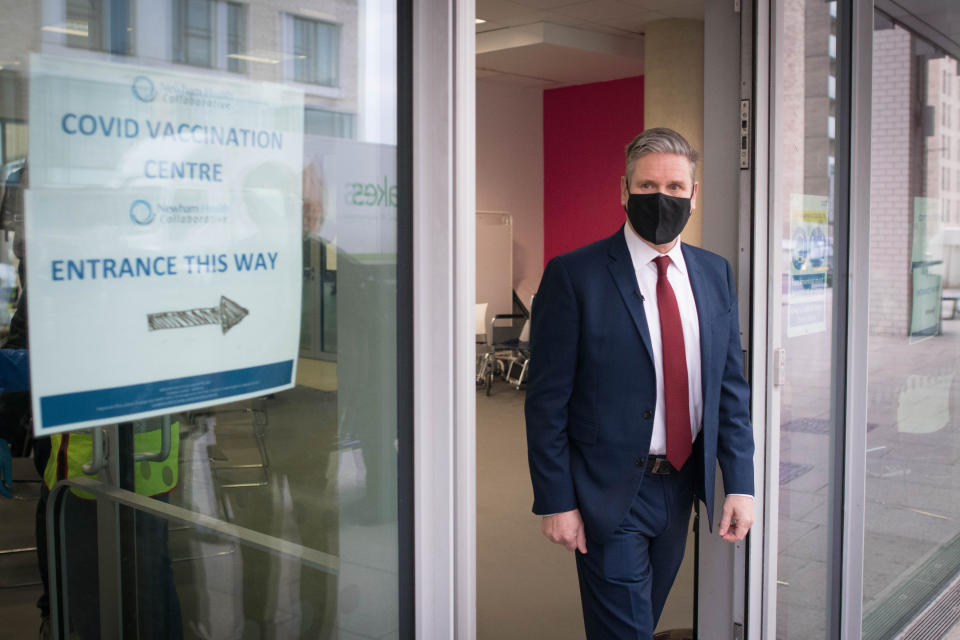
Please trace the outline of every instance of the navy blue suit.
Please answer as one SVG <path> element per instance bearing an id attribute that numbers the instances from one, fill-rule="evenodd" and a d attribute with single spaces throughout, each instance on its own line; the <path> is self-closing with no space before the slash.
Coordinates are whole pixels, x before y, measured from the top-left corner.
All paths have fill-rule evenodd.
<path id="1" fill-rule="evenodd" d="M 654 482 L 642 466 L 649 452 L 656 397 L 656 379 L 648 328 L 631 257 L 621 228 L 613 236 L 553 259 L 547 264 L 532 310 L 530 375 L 525 406 L 530 467 L 534 492 L 533 513 L 544 515 L 579 509 L 585 525 L 588 552 L 612 541 L 624 530 L 639 526 L 630 518 L 645 515 L 637 496 L 642 484 Z M 687 489 L 705 502 L 708 521 L 712 527 L 715 468 L 719 461 L 726 493 L 753 494 L 753 437 L 749 414 L 749 387 L 743 374 L 736 294 L 731 267 L 723 257 L 692 246 L 681 245 L 699 317 L 701 353 L 703 424 L 690 458 L 683 467 Z M 666 592 L 654 595 L 654 625 Z M 680 559 L 686 535 L 686 527 L 675 535 Z M 651 563 L 657 561 L 656 549 L 650 548 Z M 676 555 L 675 547 L 660 554 Z M 688 523 L 690 504 L 689 497 L 686 504 Z"/>

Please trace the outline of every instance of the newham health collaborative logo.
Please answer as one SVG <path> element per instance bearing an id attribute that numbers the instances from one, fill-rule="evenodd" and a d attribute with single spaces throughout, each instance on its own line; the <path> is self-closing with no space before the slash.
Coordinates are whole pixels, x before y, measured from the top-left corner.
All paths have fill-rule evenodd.
<path id="1" fill-rule="evenodd" d="M 141 75 L 135 78 L 131 86 L 132 92 L 137 99 L 143 102 L 152 102 L 156 96 L 156 89 L 154 83 L 150 78 Z"/>
<path id="2" fill-rule="evenodd" d="M 149 225 L 155 219 L 155 214 L 151 205 L 146 200 L 135 200 L 131 206 L 129 214 L 130 219 L 135 223 L 139 225 Z"/>

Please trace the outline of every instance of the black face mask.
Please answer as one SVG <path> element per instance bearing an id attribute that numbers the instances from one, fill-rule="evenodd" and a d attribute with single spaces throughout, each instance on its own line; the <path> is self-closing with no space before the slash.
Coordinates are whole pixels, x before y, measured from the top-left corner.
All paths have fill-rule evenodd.
<path id="1" fill-rule="evenodd" d="M 640 237 L 655 245 L 662 245 L 673 241 L 683 230 L 691 215 L 691 199 L 665 195 L 659 192 L 644 194 L 629 193 L 626 211 L 629 222 Z"/>

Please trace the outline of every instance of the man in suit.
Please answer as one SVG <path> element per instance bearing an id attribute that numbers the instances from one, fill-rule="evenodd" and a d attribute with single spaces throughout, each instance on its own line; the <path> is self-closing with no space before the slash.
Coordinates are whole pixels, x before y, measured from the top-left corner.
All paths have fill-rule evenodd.
<path id="1" fill-rule="evenodd" d="M 525 408 L 535 514 L 543 515 L 541 528 L 546 538 L 575 552 L 587 638 L 617 640 L 651 638 L 683 556 L 693 499 L 703 499 L 712 530 L 715 469 L 719 461 L 725 493 L 718 533 L 729 542 L 743 539 L 753 522 L 753 439 L 749 413 L 749 387 L 743 375 L 736 294 L 731 266 L 724 258 L 681 242 L 679 235 L 696 206 L 697 184 L 694 179 L 697 154 L 678 132 L 660 128 L 642 132 L 627 146 L 625 175 L 621 180 L 621 199 L 627 223 L 611 237 L 549 260 L 532 310 L 530 375 Z"/>

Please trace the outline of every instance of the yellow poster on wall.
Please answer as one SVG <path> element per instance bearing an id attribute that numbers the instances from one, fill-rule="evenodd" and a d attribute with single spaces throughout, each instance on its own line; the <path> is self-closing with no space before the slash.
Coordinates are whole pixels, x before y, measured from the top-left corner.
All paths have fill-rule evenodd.
<path id="1" fill-rule="evenodd" d="M 828 222 L 828 197 L 802 194 L 790 194 L 790 238 L 785 243 L 786 254 L 785 259 L 789 261 L 787 295 L 788 310 L 787 319 L 787 337 L 796 337 L 825 331 L 827 322 L 826 313 L 826 300 L 830 279 L 832 248 Z"/>

